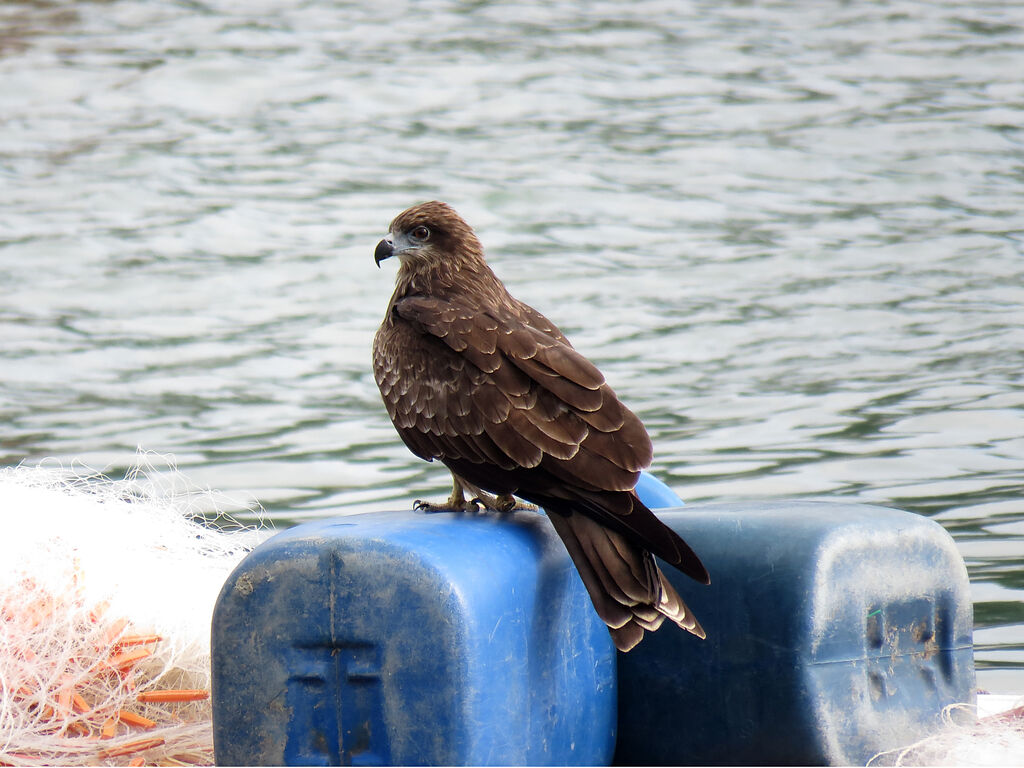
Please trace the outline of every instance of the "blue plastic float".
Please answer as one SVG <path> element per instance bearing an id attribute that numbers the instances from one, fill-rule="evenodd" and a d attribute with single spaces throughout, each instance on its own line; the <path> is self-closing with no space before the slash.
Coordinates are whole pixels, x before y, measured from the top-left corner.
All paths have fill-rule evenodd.
<path id="1" fill-rule="evenodd" d="M 285 530 L 253 551 L 228 578 L 215 609 L 212 639 L 214 736 L 217 764 L 284 765 L 480 764 L 706 764 L 863 763 L 878 751 L 908 744 L 936 726 L 944 705 L 971 700 L 974 682 L 968 576 L 951 538 L 936 523 L 909 513 L 872 506 L 810 502 L 696 504 L 658 511 L 693 546 L 712 574 L 712 586 L 704 587 L 661 565 L 709 632 L 704 642 L 667 624 L 628 654 L 617 654 L 561 543 L 542 513 L 520 512 L 508 515 L 393 512 L 333 518 Z M 646 474 L 637 489 L 649 507 L 681 504 L 668 488 Z"/>
<path id="2" fill-rule="evenodd" d="M 617 764 L 863 765 L 880 751 L 906 746 L 938 729 L 942 708 L 955 703 L 973 703 L 975 684 L 972 639 L 973 612 L 966 569 L 950 535 L 934 521 L 905 511 L 846 503 L 783 501 L 762 503 L 692 504 L 681 510 L 660 510 L 659 517 L 684 536 L 703 559 L 713 579 L 710 587 L 694 590 L 683 576 L 666 567 L 665 572 L 707 629 L 708 640 L 693 644 L 677 633 L 659 630 L 618 660 L 619 703 Z"/>

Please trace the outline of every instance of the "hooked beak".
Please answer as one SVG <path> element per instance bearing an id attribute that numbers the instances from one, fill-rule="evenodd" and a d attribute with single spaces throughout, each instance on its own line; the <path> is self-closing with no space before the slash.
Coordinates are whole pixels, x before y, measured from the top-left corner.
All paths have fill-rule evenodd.
<path id="1" fill-rule="evenodd" d="M 390 236 L 388 236 L 381 240 L 377 245 L 374 252 L 374 260 L 379 269 L 380 262 L 394 255 L 395 251 L 393 242 Z"/>

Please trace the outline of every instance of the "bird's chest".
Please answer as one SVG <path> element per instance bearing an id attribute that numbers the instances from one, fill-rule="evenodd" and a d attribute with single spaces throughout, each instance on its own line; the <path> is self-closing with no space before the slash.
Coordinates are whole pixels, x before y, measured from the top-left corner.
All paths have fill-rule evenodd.
<path id="1" fill-rule="evenodd" d="M 465 362 L 440 340 L 430 335 L 419 332 L 410 323 L 398 318 L 381 326 L 374 339 L 373 352 L 373 365 L 375 378 L 392 419 L 400 411 L 406 411 L 413 402 L 427 398 L 434 400 L 442 399 L 452 392 L 465 374 L 464 368 Z"/>

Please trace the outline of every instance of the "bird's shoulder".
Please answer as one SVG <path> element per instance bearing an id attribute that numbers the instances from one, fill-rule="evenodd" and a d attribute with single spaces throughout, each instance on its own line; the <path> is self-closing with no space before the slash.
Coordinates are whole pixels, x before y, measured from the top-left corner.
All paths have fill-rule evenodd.
<path id="1" fill-rule="evenodd" d="M 511 312 L 521 321 L 558 341 L 571 347 L 571 343 L 557 325 L 541 313 L 529 305 L 511 297 Z"/>
<path id="2" fill-rule="evenodd" d="M 569 344 L 562 333 L 543 315 L 522 302 L 480 302 L 467 297 L 408 294 L 394 300 L 393 321 L 380 358 L 378 381 L 389 411 L 404 439 L 422 456 L 534 467 L 544 461 L 549 471 L 566 481 L 604 490 L 628 490 L 636 483 L 637 471 L 651 462 L 651 443 L 641 421 L 620 402 L 596 366 Z"/>

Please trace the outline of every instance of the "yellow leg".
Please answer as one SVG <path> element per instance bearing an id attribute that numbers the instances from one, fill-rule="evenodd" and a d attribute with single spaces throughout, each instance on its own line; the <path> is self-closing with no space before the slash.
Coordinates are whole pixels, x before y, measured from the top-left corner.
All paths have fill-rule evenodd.
<path id="1" fill-rule="evenodd" d="M 469 505 L 476 507 L 476 504 L 467 502 L 464 495 L 463 482 L 453 472 L 452 476 L 453 482 L 453 488 L 451 494 L 445 503 L 440 504 L 419 500 L 414 501 L 414 509 L 427 512 L 458 511 L 464 511 Z"/>
<path id="2" fill-rule="evenodd" d="M 471 507 L 475 510 L 480 508 L 505 513 L 520 510 L 536 510 L 538 506 L 517 500 L 512 494 L 508 493 L 495 496 L 469 483 L 452 472 L 453 486 L 452 493 L 444 504 L 439 504 L 418 500 L 414 504 L 415 509 L 428 512 L 455 511 L 463 511 Z M 464 494 L 468 491 L 472 496 L 471 500 L 467 501 Z"/>

